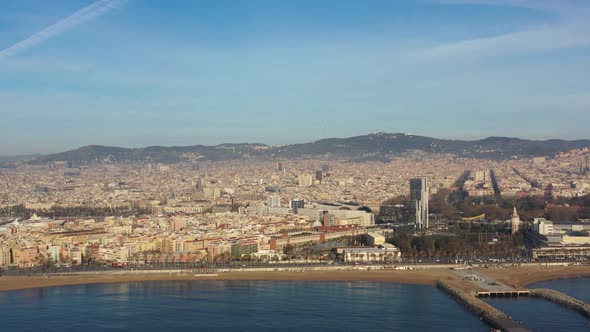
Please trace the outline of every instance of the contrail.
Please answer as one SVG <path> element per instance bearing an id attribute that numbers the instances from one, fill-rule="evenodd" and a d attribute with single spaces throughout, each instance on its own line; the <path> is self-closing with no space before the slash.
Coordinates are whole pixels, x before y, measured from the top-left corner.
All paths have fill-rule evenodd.
<path id="1" fill-rule="evenodd" d="M 115 8 L 127 0 L 99 0 L 77 11 L 71 15 L 54 24 L 49 26 L 27 38 L 7 48 L 0 51 L 0 60 L 6 59 L 47 40 L 72 28 L 104 14 Z"/>

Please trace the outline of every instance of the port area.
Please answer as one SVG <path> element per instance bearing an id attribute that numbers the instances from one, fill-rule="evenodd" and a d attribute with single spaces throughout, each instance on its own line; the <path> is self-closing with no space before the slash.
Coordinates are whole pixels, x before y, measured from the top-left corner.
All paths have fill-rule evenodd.
<path id="1" fill-rule="evenodd" d="M 578 312 L 586 317 L 590 317 L 590 305 L 587 303 L 581 300 L 552 289 L 545 289 L 542 288 L 538 289 L 531 289 L 531 296 L 542 298 Z"/>
<path id="2" fill-rule="evenodd" d="M 459 280 L 452 281 L 439 281 L 436 286 L 452 297 L 458 302 L 464 306 L 493 328 L 501 331 L 510 332 L 532 332 L 522 322 L 514 321 L 511 317 L 487 303 L 478 298 L 469 286 L 469 281 Z"/>
<path id="3" fill-rule="evenodd" d="M 461 280 L 472 283 L 477 290 L 475 292 L 475 296 L 481 298 L 508 297 L 530 296 L 530 290 L 526 289 L 519 289 L 509 286 L 490 277 L 474 271 L 465 269 L 458 269 L 452 271 L 457 274 Z"/>
<path id="4" fill-rule="evenodd" d="M 444 291 L 479 317 L 493 328 L 503 331 L 510 332 L 523 332 L 532 331 L 521 322 L 514 320 L 508 315 L 480 299 L 482 298 L 530 296 L 530 289 L 518 289 L 507 285 L 481 273 L 470 269 L 453 269 L 452 271 L 460 278 L 454 280 L 440 281 L 437 285 L 438 288 Z"/>
<path id="5" fill-rule="evenodd" d="M 480 298 L 511 297 L 532 296 L 544 299 L 555 303 L 580 313 L 586 317 L 590 317 L 590 305 L 581 300 L 552 289 L 535 289 L 519 288 L 510 286 L 482 273 L 481 271 L 475 271 L 471 269 L 460 268 L 451 270 L 460 278 L 437 282 L 437 287 L 444 291 L 468 309 L 476 314 L 493 328 L 503 331 L 518 332 L 531 331 L 521 322 L 515 321 L 508 315 L 487 303 Z"/>

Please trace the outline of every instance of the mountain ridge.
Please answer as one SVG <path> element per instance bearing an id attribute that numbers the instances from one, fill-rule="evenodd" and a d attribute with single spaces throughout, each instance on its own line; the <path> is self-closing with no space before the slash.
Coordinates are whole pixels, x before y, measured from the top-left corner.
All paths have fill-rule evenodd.
<path id="1" fill-rule="evenodd" d="M 546 140 L 532 140 L 509 137 L 491 136 L 477 141 L 441 139 L 416 135 L 396 133 L 372 133 L 372 134 L 341 138 L 328 138 L 306 143 L 272 146 L 259 143 L 226 143 L 209 146 L 200 144 L 188 146 L 151 146 L 140 148 L 128 148 L 112 146 L 90 145 L 59 153 L 40 156 L 29 162 L 34 164 L 61 161 L 65 161 L 83 164 L 98 162 L 145 162 L 172 163 L 181 161 L 214 160 L 230 160 L 250 158 L 262 158 L 277 159 L 321 156 L 325 157 L 368 158 L 395 156 L 412 151 L 422 151 L 428 153 L 446 153 L 466 157 L 497 159 L 506 159 L 516 157 L 546 156 L 573 149 L 590 147 L 590 140 L 585 139 L 577 140 L 550 139 Z"/>

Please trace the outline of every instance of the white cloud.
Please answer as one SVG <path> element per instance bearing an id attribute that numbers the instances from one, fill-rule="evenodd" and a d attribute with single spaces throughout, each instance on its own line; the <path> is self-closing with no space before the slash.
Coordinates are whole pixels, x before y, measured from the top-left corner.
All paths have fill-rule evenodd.
<path id="1" fill-rule="evenodd" d="M 461 56 L 495 56 L 511 54 L 543 52 L 574 48 L 590 45 L 590 35 L 586 32 L 590 30 L 590 25 L 582 22 L 576 23 L 569 23 L 553 26 L 543 26 L 496 36 L 466 40 L 437 46 L 417 53 L 418 57 L 427 59 L 446 58 Z"/>
<path id="2" fill-rule="evenodd" d="M 425 1 L 434 2 L 445 4 L 466 4 L 477 5 L 500 6 L 515 7 L 532 9 L 557 13 L 567 16 L 577 16 L 580 14 L 580 10 L 587 12 L 590 8 L 590 4 L 586 2 L 574 0 L 429 0 Z"/>
<path id="3" fill-rule="evenodd" d="M 420 59 L 432 59 L 468 56 L 476 57 L 481 56 L 498 56 L 502 55 L 545 52 L 582 47 L 590 45 L 590 34 L 586 33 L 590 30 L 588 19 L 590 15 L 590 2 L 580 2 L 565 0 L 431 0 L 438 3 L 447 4 L 467 4 L 487 6 L 507 6 L 539 10 L 557 14 L 558 21 L 551 20 L 544 24 L 538 24 L 521 30 L 499 35 L 458 41 L 432 47 L 413 54 Z"/>
<path id="4" fill-rule="evenodd" d="M 0 61 L 15 55 L 25 50 L 33 47 L 53 37 L 63 33 L 90 20 L 98 17 L 108 12 L 122 4 L 126 0 L 99 0 L 81 9 L 62 20 L 54 24 L 11 46 L 0 51 Z"/>

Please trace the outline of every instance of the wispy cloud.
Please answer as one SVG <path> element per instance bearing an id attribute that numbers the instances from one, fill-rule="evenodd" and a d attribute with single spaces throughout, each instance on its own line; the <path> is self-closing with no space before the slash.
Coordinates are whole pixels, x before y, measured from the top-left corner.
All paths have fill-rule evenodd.
<path id="1" fill-rule="evenodd" d="M 11 46 L 0 51 L 0 61 L 15 55 L 23 51 L 33 47 L 53 37 L 63 33 L 75 27 L 100 16 L 108 12 L 121 5 L 126 0 L 99 0 L 77 11 L 71 15 L 54 24 Z"/>
<path id="2" fill-rule="evenodd" d="M 581 47 L 590 45 L 590 36 L 586 33 L 590 28 L 587 18 L 590 14 L 590 2 L 579 2 L 567 0 L 432 0 L 430 1 L 445 4 L 466 4 L 488 6 L 507 6 L 539 10 L 556 14 L 560 19 L 556 22 L 552 20 L 544 24 L 539 24 L 520 30 L 498 35 L 458 41 L 435 46 L 431 48 L 419 51 L 414 55 L 421 59 L 444 59 L 458 57 L 500 56 L 504 55 L 546 52 Z"/>
<path id="3" fill-rule="evenodd" d="M 580 8 L 584 8 L 588 10 L 590 6 L 582 1 L 572 0 L 424 0 L 430 2 L 435 2 L 445 4 L 465 4 L 478 5 L 501 6 L 525 8 L 551 12 L 569 16 L 580 14 Z"/>
<path id="4" fill-rule="evenodd" d="M 582 22 L 557 25 L 543 26 L 496 36 L 466 40 L 437 46 L 417 53 L 420 58 L 446 58 L 460 56 L 499 56 L 513 54 L 518 54 L 553 51 L 590 45 L 590 36 L 586 31 L 590 30 L 590 25 Z"/>

